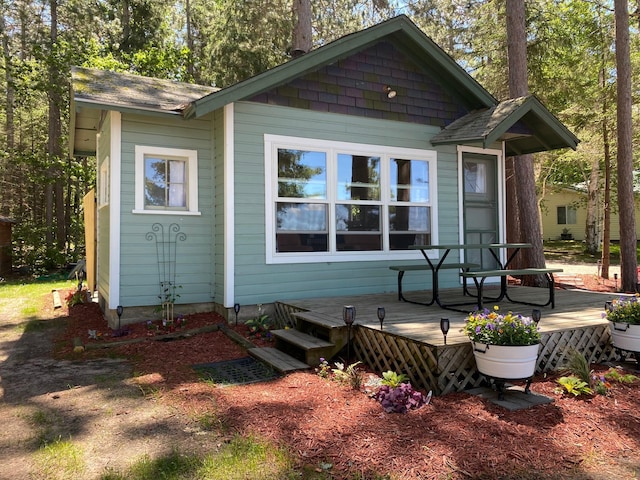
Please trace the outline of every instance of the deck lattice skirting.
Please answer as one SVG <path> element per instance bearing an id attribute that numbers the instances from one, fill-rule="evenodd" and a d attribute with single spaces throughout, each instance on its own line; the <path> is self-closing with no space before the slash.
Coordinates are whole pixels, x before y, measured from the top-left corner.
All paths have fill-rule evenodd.
<path id="1" fill-rule="evenodd" d="M 479 386 L 485 379 L 477 370 L 470 342 L 436 346 L 379 330 L 358 325 L 354 330 L 353 347 L 356 358 L 362 361 L 375 371 L 382 372 L 389 370 L 406 374 L 414 387 L 430 391 L 437 395 L 463 390 Z M 584 355 L 590 363 L 598 363 L 620 359 L 610 343 L 610 335 L 606 324 L 549 332 L 542 332 L 541 348 L 536 367 L 536 373 L 555 370 L 565 364 L 571 351 L 576 350 Z"/>
<path id="2" fill-rule="evenodd" d="M 294 314 L 300 312 L 309 311 L 306 309 L 300 308 L 290 304 L 281 302 L 274 302 L 274 308 L 275 328 L 282 328 L 288 327 L 292 328 L 295 327 L 297 323 Z"/>

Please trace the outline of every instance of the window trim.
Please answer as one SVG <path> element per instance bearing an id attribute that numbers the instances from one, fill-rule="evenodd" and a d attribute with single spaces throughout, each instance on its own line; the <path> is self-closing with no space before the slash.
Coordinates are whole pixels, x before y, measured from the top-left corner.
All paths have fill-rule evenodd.
<path id="1" fill-rule="evenodd" d="M 437 173 L 437 152 L 433 150 L 425 150 L 402 147 L 330 141 L 307 138 L 264 134 L 265 199 L 265 252 L 267 264 L 311 263 L 422 259 L 420 252 L 413 250 L 389 250 L 389 223 L 386 207 L 397 204 L 391 201 L 388 189 L 390 181 L 388 167 L 389 158 L 402 158 L 427 161 L 429 166 L 429 202 L 420 202 L 413 205 L 429 207 L 431 220 L 431 240 L 434 244 L 438 242 Z M 276 252 L 276 210 L 278 173 L 277 164 L 277 148 L 323 151 L 327 152 L 327 174 L 330 179 L 327 183 L 329 212 L 329 252 Z M 381 188 L 382 193 L 380 202 L 364 201 L 358 202 L 364 204 L 381 204 L 381 229 L 383 237 L 383 249 L 379 251 L 335 251 L 335 205 L 342 202 L 337 199 L 336 190 L 332 175 L 338 153 L 353 153 L 359 155 L 379 156 L 381 160 Z M 408 204 L 401 202 L 400 206 Z"/>
<path id="2" fill-rule="evenodd" d="M 135 145 L 135 207 L 132 213 L 139 214 L 176 215 L 199 215 L 201 214 L 198 208 L 198 167 L 197 150 L 171 148 L 139 145 Z M 187 176 L 187 209 L 152 208 L 145 208 L 144 201 L 145 161 L 144 160 L 146 155 L 156 155 L 162 158 L 164 157 L 181 158 L 186 160 Z"/>
<path id="3" fill-rule="evenodd" d="M 98 197 L 98 209 L 109 205 L 110 189 L 110 159 L 107 155 L 100 165 L 99 170 Z"/>

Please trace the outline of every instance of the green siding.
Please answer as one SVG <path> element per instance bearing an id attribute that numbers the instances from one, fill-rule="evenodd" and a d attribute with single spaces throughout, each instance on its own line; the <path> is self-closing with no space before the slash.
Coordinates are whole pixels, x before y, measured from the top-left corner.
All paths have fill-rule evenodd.
<path id="1" fill-rule="evenodd" d="M 158 305 L 160 292 L 159 257 L 155 241 L 149 241 L 146 237 L 154 223 L 161 223 L 167 236 L 171 224 L 175 223 L 186 236 L 185 241 L 176 241 L 175 280 L 180 287 L 177 292 L 180 296 L 175 303 L 180 304 L 211 302 L 212 262 L 211 236 L 213 229 L 213 200 L 214 196 L 212 158 L 211 123 L 208 118 L 186 122 L 179 118 L 165 118 L 122 114 L 122 143 L 121 222 L 121 296 L 120 303 L 124 306 L 149 306 Z M 199 186 L 198 201 L 200 216 L 133 214 L 135 199 L 135 145 L 144 145 L 169 148 L 196 149 L 198 153 L 198 176 Z"/>
<path id="2" fill-rule="evenodd" d="M 215 194 L 214 199 L 214 225 L 212 241 L 212 253 L 214 261 L 213 284 L 213 288 L 212 295 L 216 303 L 224 304 L 224 208 L 225 204 L 224 179 L 224 114 L 222 109 L 214 112 L 213 119 L 213 131 L 212 138 L 215 146 L 214 155 L 214 169 L 215 175 L 213 181 Z"/>
<path id="3" fill-rule="evenodd" d="M 457 160 L 455 147 L 434 149 L 428 141 L 440 128 L 412 124 L 316 112 L 251 103 L 237 103 L 235 109 L 235 299 L 242 304 L 266 303 L 278 300 L 324 296 L 390 292 L 397 290 L 397 275 L 387 268 L 396 261 L 339 262 L 267 265 L 265 261 L 264 152 L 264 134 L 293 136 L 336 141 L 381 145 L 439 151 L 437 173 L 438 179 L 439 241 L 448 243 L 458 241 L 457 178 Z M 406 286 L 407 290 L 423 288 L 414 278 L 420 275 L 408 275 Z M 445 286 L 457 284 L 457 276 L 453 273 L 444 278 Z"/>

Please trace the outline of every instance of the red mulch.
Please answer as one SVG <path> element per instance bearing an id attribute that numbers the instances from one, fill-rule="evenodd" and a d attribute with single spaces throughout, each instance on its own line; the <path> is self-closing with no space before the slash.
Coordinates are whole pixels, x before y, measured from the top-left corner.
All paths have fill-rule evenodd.
<path id="1" fill-rule="evenodd" d="M 374 473 L 395 479 L 530 478 L 542 479 L 635 478 L 640 474 L 640 384 L 612 386 L 610 394 L 575 398 L 555 393 L 557 375 L 538 376 L 532 386 L 533 392 L 553 397 L 554 403 L 511 412 L 467 393 L 456 393 L 432 398 L 430 404 L 405 414 L 387 413 L 367 394 L 309 372 L 297 372 L 271 382 L 232 387 L 221 387 L 198 381 L 190 365 L 244 357 L 247 352 L 219 331 L 199 334 L 173 341 L 151 341 L 145 324 L 129 326 L 129 335 L 115 338 L 108 336 L 110 332 L 96 304 L 74 306 L 71 310 L 67 330 L 59 345 L 58 355 L 80 359 L 116 353 L 127 357 L 133 362 L 135 370 L 164 393 L 164 400 L 189 413 L 213 412 L 232 431 L 266 437 L 284 446 L 298 457 L 299 465 L 319 470 L 323 464 L 332 464 L 328 470 L 334 479 L 375 478 Z M 79 336 L 87 345 L 146 338 L 143 342 L 105 349 L 88 349 L 83 353 L 73 353 L 72 339 Z M 188 315 L 185 330 L 220 324 L 223 320 L 217 314 Z M 102 333 L 102 339 L 88 341 L 88 329 Z M 247 337 L 246 327 L 240 324 L 236 330 Z M 595 371 L 604 371 L 606 367 L 595 365 Z"/>

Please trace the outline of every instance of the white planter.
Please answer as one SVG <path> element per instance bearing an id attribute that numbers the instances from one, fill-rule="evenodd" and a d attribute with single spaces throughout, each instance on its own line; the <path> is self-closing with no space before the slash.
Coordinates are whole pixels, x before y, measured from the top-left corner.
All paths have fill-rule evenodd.
<path id="1" fill-rule="evenodd" d="M 640 352 L 640 325 L 630 325 L 626 323 L 613 322 L 609 321 L 610 331 L 614 347 L 627 351 L 636 352 Z"/>
<path id="2" fill-rule="evenodd" d="M 539 348 L 539 344 L 524 346 L 508 346 L 490 345 L 474 342 L 472 342 L 472 346 L 478 371 L 483 374 L 492 377 L 502 379 L 525 379 L 533 376 L 535 371 Z"/>

